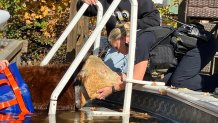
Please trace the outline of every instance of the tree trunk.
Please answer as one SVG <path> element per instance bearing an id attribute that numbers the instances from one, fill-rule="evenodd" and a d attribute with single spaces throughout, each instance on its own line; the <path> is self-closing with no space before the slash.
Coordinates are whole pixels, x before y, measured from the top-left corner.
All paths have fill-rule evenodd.
<path id="1" fill-rule="evenodd" d="M 67 62 L 72 62 L 76 56 L 83 45 L 88 36 L 88 30 L 89 22 L 89 18 L 83 16 L 75 26 L 72 31 L 69 35 L 67 39 L 67 54 L 66 58 Z M 77 0 L 71 0 L 70 12 L 70 16 L 69 21 L 70 19 L 69 23 L 77 13 L 76 6 Z"/>

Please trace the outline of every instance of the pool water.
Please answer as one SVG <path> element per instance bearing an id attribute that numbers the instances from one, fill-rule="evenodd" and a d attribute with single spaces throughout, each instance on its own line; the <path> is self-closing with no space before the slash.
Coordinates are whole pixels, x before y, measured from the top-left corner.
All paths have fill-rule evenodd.
<path id="1" fill-rule="evenodd" d="M 10 115 L 12 116 L 2 114 L 1 116 L 0 114 L 0 122 L 5 123 L 125 123 L 126 119 L 126 117 L 116 116 L 91 116 L 87 115 L 87 113 L 83 111 L 57 111 L 56 115 L 47 115 L 49 114 L 45 111 L 36 111 L 36 112 L 30 115 L 24 115 L 26 116 L 22 118 L 22 115 Z M 159 117 L 152 116 L 146 113 L 132 112 L 131 111 L 131 115 L 128 121 L 131 123 L 173 123 L 170 120 Z M 7 119 L 5 118 L 10 117 Z"/>

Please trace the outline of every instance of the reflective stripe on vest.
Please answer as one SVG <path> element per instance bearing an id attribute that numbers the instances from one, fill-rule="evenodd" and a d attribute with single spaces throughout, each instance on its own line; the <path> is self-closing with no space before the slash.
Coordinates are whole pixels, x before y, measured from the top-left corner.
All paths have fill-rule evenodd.
<path id="1" fill-rule="evenodd" d="M 8 81 L 9 80 L 4 79 L 0 80 L 0 86 L 1 84 L 5 84 L 9 85 Z"/>
<path id="2" fill-rule="evenodd" d="M 21 92 L 17 83 L 8 67 L 6 67 L 4 71 L 5 74 L 8 79 L 9 82 L 11 87 L 12 87 L 13 92 L 14 90 L 15 97 L 17 101 L 17 102 L 19 105 L 21 112 L 25 113 L 29 113 L 29 111 L 27 109 L 22 96 Z"/>
<path id="3" fill-rule="evenodd" d="M 15 97 L 14 99 L 0 103 L 0 110 L 5 109 L 3 108 L 7 108 L 16 104 L 17 104 L 17 101 Z"/>

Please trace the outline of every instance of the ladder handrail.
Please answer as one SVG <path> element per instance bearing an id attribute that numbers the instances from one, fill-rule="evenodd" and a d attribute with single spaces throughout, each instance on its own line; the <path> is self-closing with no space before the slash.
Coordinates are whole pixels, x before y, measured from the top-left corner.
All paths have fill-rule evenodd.
<path id="1" fill-rule="evenodd" d="M 114 0 L 111 4 L 103 17 L 100 22 L 95 29 L 80 51 L 68 69 L 52 93 L 50 101 L 49 114 L 56 114 L 57 100 L 58 97 L 61 92 L 66 85 L 68 81 L 75 71 L 77 67 L 78 67 L 82 60 L 85 56 L 86 52 L 87 53 L 91 46 L 94 42 L 94 41 L 101 31 L 106 23 L 109 19 L 113 13 L 114 11 L 117 7 L 121 0 Z"/>
<path id="2" fill-rule="evenodd" d="M 85 3 L 84 3 L 77 13 L 68 25 L 62 34 L 52 48 L 48 53 L 41 63 L 40 62 L 40 66 L 43 66 L 48 64 L 51 59 L 63 43 L 76 24 L 83 15 L 83 14 L 88 7 L 89 5 Z"/>
<path id="3" fill-rule="evenodd" d="M 131 9 L 130 28 L 130 41 L 128 55 L 128 64 L 127 79 L 133 79 L 133 73 L 134 67 L 135 55 L 136 39 L 137 22 L 138 10 L 138 1 L 136 0 L 130 0 L 131 5 Z M 127 115 L 131 114 L 130 113 L 130 109 L 132 93 L 132 83 L 130 82 L 126 82 L 125 89 L 124 102 L 123 109 L 123 113 Z"/>
<path id="4" fill-rule="evenodd" d="M 121 0 L 114 0 L 109 7 L 105 14 L 101 20 L 97 25 L 95 29 L 80 51 L 66 72 L 52 93 L 50 100 L 49 114 L 56 114 L 57 100 L 59 95 L 63 89 L 66 85 L 68 81 L 75 71 L 91 47 L 94 42 L 94 40 L 96 40 L 95 47 L 95 55 L 99 54 L 98 53 L 100 40 L 100 33 L 106 23 L 117 7 Z M 128 66 L 127 79 L 132 81 L 133 77 L 134 62 L 135 56 L 136 36 L 137 20 L 138 8 L 138 4 L 137 0 L 130 0 L 131 6 L 131 22 L 130 29 L 131 27 L 130 34 L 130 41 L 128 62 Z M 123 115 L 129 116 L 130 114 L 130 110 L 132 91 L 132 82 L 126 81 L 124 102 L 123 111 L 124 112 L 118 112 L 114 114 L 119 115 L 125 116 Z M 85 3 L 82 7 L 83 11 L 82 15 L 83 14 L 85 10 L 89 6 Z M 50 59 L 45 62 L 44 62 L 40 65 L 44 65 L 47 64 Z M 125 122 L 129 121 L 128 117 L 126 120 L 125 118 Z M 49 54 L 48 53 L 48 58 L 50 58 Z M 54 55 L 54 52 L 50 53 Z M 77 15 L 80 16 L 82 16 L 81 15 Z M 71 28 L 73 27 L 68 27 Z"/>
<path id="5" fill-rule="evenodd" d="M 99 24 L 102 18 L 103 14 L 103 7 L 101 3 L 99 2 L 96 3 L 98 11 L 97 15 L 97 19 L 96 26 Z M 101 34 L 100 32 L 95 41 L 93 54 L 97 56 L 98 56 L 99 52 L 100 40 Z"/>
<path id="6" fill-rule="evenodd" d="M 80 9 L 75 16 L 71 21 L 60 37 L 49 52 L 43 60 L 40 65 L 41 66 L 47 65 L 51 59 L 63 43 L 76 24 L 82 16 L 85 11 L 88 7 L 89 5 L 85 3 Z M 99 23 L 102 17 L 103 13 L 103 8 L 101 3 L 99 2 L 97 2 L 98 11 L 97 20 L 97 24 Z M 95 53 L 98 53 L 99 49 L 97 49 L 99 47 L 100 43 L 100 33 L 98 37 L 97 37 L 94 49 L 96 49 L 98 50 L 94 50 L 94 54 L 97 55 L 99 55 Z"/>

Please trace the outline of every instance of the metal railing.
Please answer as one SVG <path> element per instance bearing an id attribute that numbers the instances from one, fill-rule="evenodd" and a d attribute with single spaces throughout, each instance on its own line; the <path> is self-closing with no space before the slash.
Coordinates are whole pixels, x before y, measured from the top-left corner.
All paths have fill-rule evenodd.
<path id="1" fill-rule="evenodd" d="M 76 24 L 82 16 L 85 11 L 88 7 L 89 6 L 88 4 L 84 4 L 80 9 L 72 20 L 64 31 L 60 37 L 49 52 L 43 60 L 40 65 L 41 66 L 47 65 L 51 59 L 63 43 Z"/>
<path id="2" fill-rule="evenodd" d="M 97 20 L 97 25 L 95 29 L 80 51 L 58 84 L 52 93 L 50 101 L 49 114 L 56 114 L 56 109 L 58 96 L 66 85 L 68 81 L 75 71 L 76 69 L 79 65 L 94 42 L 95 40 L 94 53 L 97 56 L 99 52 L 100 36 L 101 31 L 106 23 L 109 19 L 118 5 L 121 1 L 122 0 L 114 0 L 111 4 L 106 12 L 102 18 L 103 10 L 103 9 L 99 1 L 97 5 L 99 9 Z M 149 82 L 145 81 L 141 81 L 133 80 L 133 74 L 134 64 L 135 54 L 136 38 L 137 20 L 138 8 L 138 4 L 137 0 L 130 0 L 131 5 L 130 34 L 130 43 L 129 47 L 128 68 L 127 77 L 124 81 L 126 82 L 125 91 L 124 104 L 123 108 L 123 112 L 93 111 L 92 112 L 93 115 L 106 115 L 123 116 L 123 122 L 129 122 L 130 107 L 132 91 L 132 83 L 145 84 Z M 88 7 L 88 5 L 84 4 L 80 9 L 61 36 L 42 62 L 41 61 L 41 66 L 48 64 L 48 63 L 58 49 L 64 41 L 75 25 Z"/>
<path id="3" fill-rule="evenodd" d="M 82 48 L 78 54 L 75 59 L 70 66 L 52 93 L 50 101 L 49 114 L 56 114 L 57 99 L 59 95 L 63 89 L 66 85 L 68 81 L 75 71 L 77 67 L 78 67 L 82 60 L 85 56 L 92 45 L 99 35 L 104 26 L 109 19 L 112 14 L 117 7 L 121 0 L 115 0 L 117 1 L 113 1 L 103 17 L 91 35 Z M 47 55 L 43 60 L 40 65 L 42 66 L 47 64 L 64 41 L 80 18 L 88 7 L 88 4 L 84 4 L 80 9 L 73 19 L 67 27 L 61 36 Z M 95 47 L 97 47 L 97 45 L 99 45 L 98 41 L 95 42 L 97 42 Z"/>

